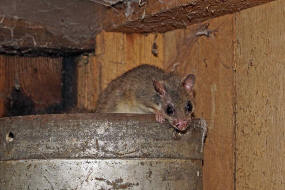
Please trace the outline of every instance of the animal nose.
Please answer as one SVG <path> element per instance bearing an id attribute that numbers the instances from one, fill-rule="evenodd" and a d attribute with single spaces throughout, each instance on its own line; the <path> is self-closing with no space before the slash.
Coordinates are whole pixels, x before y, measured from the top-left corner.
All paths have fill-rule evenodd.
<path id="1" fill-rule="evenodd" d="M 186 130 L 187 126 L 187 124 L 188 122 L 183 120 L 181 121 L 177 121 L 177 123 L 175 125 L 178 130 L 182 131 Z"/>

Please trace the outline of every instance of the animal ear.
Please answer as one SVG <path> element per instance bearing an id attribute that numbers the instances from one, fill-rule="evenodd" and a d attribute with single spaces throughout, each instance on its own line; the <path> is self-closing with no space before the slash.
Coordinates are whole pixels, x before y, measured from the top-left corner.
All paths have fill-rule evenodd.
<path id="1" fill-rule="evenodd" d="M 164 96 L 166 93 L 165 87 L 163 83 L 161 81 L 153 80 L 153 84 L 155 91 L 161 95 L 162 96 Z"/>
<path id="2" fill-rule="evenodd" d="M 182 84 L 188 93 L 192 93 L 193 91 L 194 86 L 195 82 L 195 75 L 191 74 L 188 75 L 183 79 Z"/>

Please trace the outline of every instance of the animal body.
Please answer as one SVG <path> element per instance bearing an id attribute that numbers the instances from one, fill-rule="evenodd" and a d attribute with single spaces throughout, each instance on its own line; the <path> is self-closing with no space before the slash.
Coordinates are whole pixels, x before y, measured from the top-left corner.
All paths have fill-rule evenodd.
<path id="1" fill-rule="evenodd" d="M 111 113 L 137 113 L 141 114 L 150 113 L 154 113 L 158 122 L 162 122 L 166 120 L 175 128 L 180 131 L 186 130 L 188 125 L 191 121 L 191 115 L 194 111 L 193 96 L 193 89 L 195 81 L 195 75 L 190 74 L 182 78 L 172 72 L 168 73 L 157 67 L 149 65 L 141 65 L 127 72 L 110 82 L 106 89 L 101 93 L 97 102 L 96 112 Z"/>

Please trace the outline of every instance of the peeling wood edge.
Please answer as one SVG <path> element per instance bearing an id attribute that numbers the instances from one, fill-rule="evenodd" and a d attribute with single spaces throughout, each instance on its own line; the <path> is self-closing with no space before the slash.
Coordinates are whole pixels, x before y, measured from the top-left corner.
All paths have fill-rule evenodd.
<path id="1" fill-rule="evenodd" d="M 111 21 L 105 21 L 104 25 L 104 29 L 108 32 L 140 33 L 151 33 L 155 32 L 162 33 L 167 32 L 172 30 L 185 28 L 193 24 L 199 23 L 210 19 L 228 14 L 230 14 L 246 9 L 273 1 L 275 0 L 256 0 L 258 1 L 247 0 L 244 2 L 233 2 L 230 0 L 225 3 L 224 1 L 215 1 L 214 3 L 201 1 L 195 2 L 190 1 L 187 3 L 181 4 L 169 9 L 162 6 L 162 5 L 157 8 L 157 10 L 153 10 L 152 5 L 146 5 L 142 7 L 137 6 L 133 8 L 134 12 L 132 16 L 127 17 L 123 14 L 124 9 L 119 11 L 108 10 L 107 14 L 109 14 L 108 18 L 116 18 Z M 152 13 L 144 14 L 147 12 L 151 12 Z M 120 24 L 113 24 L 118 23 Z"/>

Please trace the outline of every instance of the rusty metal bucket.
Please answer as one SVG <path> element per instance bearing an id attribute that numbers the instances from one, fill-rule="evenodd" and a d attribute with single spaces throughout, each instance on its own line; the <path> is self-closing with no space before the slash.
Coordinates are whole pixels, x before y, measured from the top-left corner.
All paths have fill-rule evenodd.
<path id="1" fill-rule="evenodd" d="M 154 121 L 153 115 L 100 114 L 74 114 L 64 115 L 45 115 L 4 118 L 0 118 L 0 189 L 6 190 L 41 189 L 86 189 L 105 190 L 109 189 L 178 190 L 202 190 L 202 163 L 203 155 L 200 151 L 201 145 L 201 133 L 199 129 L 194 129 L 193 125 L 200 125 L 197 121 L 193 120 L 192 129 L 181 135 L 176 133 L 168 124 L 161 125 Z"/>

